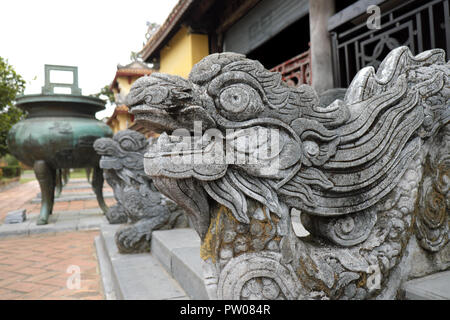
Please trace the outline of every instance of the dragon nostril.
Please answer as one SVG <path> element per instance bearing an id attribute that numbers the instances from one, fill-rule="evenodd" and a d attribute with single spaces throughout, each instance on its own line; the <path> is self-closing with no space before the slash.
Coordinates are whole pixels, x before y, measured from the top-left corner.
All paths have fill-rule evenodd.
<path id="1" fill-rule="evenodd" d="M 319 147 L 317 143 L 313 141 L 305 141 L 303 144 L 304 149 L 309 156 L 315 156 L 319 154 Z"/>
<path id="2" fill-rule="evenodd" d="M 344 219 L 341 224 L 340 227 L 342 232 L 346 234 L 348 234 L 353 231 L 353 230 L 355 226 L 354 220 L 350 217 Z"/>

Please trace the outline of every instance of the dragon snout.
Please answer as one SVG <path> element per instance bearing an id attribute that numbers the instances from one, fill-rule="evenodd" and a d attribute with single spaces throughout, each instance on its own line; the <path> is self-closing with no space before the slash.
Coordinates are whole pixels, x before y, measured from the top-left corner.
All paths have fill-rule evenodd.
<path id="1" fill-rule="evenodd" d="M 93 146 L 95 150 L 99 155 L 106 156 L 113 156 L 117 153 L 117 149 L 115 145 L 116 144 L 112 139 L 108 138 L 99 138 L 94 142 Z"/>
<path id="2" fill-rule="evenodd" d="M 169 110 L 193 99 L 194 86 L 190 81 L 178 76 L 155 73 L 148 77 L 142 77 L 135 81 L 127 97 L 127 104 L 133 113 L 133 109 L 145 106 L 166 110 Z"/>

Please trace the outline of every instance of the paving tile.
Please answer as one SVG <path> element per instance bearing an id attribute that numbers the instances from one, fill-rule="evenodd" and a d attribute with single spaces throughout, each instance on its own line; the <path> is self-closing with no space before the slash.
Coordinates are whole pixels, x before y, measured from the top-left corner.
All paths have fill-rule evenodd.
<path id="1" fill-rule="evenodd" d="M 4 288 L 12 283 L 14 283 L 22 281 L 28 277 L 25 275 L 15 274 L 17 275 L 11 276 L 5 279 L 0 281 L 0 288 Z"/>
<path id="2" fill-rule="evenodd" d="M 16 273 L 4 270 L 0 270 L 0 281 L 3 280 L 9 279 L 10 278 L 18 274 L 16 274 Z"/>
<path id="3" fill-rule="evenodd" d="M 37 289 L 39 286 L 39 284 L 33 283 L 29 283 L 22 281 L 18 281 L 9 284 L 4 287 L 4 289 L 8 289 L 25 293 L 29 293 L 35 291 L 37 291 Z"/>
<path id="4" fill-rule="evenodd" d="M 40 203 L 31 203 L 40 191 L 36 180 L 17 186 L 0 193 L 0 273 L 0 300 L 18 299 L 73 300 L 86 299 L 93 300 L 104 299 L 103 293 L 94 245 L 94 238 L 98 235 L 98 231 L 77 230 L 80 224 L 82 229 L 94 227 L 105 220 L 96 200 L 61 201 L 55 202 L 53 213 L 49 219 L 49 224 L 37 227 L 36 223 L 40 209 Z M 95 195 L 85 179 L 71 179 L 61 195 L 69 199 L 76 198 L 77 194 L 88 193 Z M 19 209 L 26 209 L 27 215 L 27 222 L 15 225 L 6 225 L 2 224 L 7 212 Z M 80 269 L 81 285 L 80 289 L 67 289 L 67 281 L 72 274 L 66 272 L 69 265 L 78 265 Z M 115 199 L 109 197 L 104 201 L 110 206 L 115 204 Z M 112 193 L 112 189 L 105 183 L 104 194 Z"/>
<path id="5" fill-rule="evenodd" d="M 37 181 L 31 181 L 24 184 L 19 185 L 10 189 L 0 192 L 0 202 L 2 205 L 0 209 L 0 222 L 4 222 L 3 221 L 5 217 L 8 212 L 20 209 L 36 195 L 39 191 L 39 185 Z"/>
<path id="6" fill-rule="evenodd" d="M 45 281 L 48 279 L 53 278 L 59 275 L 59 273 L 57 272 L 48 271 L 41 273 L 34 276 L 28 277 L 26 280 L 29 282 L 41 283 L 45 283 L 49 284 L 49 283 Z"/>
<path id="7" fill-rule="evenodd" d="M 49 278 L 37 281 L 36 282 L 40 284 L 47 285 L 51 285 L 57 288 L 59 289 L 57 290 L 63 289 L 67 287 L 68 274 L 63 276 L 61 276 L 61 273 L 56 273 L 58 274 L 57 276 L 49 277 Z"/>
<path id="8" fill-rule="evenodd" d="M 79 231 L 54 234 L 55 235 L 43 234 L 20 238 L 6 239 L 0 239 L 0 257 L 5 258 L 0 261 L 0 300 L 19 299 L 72 299 L 76 300 L 83 299 L 103 299 L 103 295 L 94 247 L 94 239 L 99 232 L 87 231 Z M 67 281 L 72 274 L 66 272 L 69 265 L 80 265 L 80 271 L 81 285 L 79 289 L 67 289 Z M 12 245 L 15 250 L 10 250 Z"/>
<path id="9" fill-rule="evenodd" d="M 17 298 L 17 300 L 38 300 L 55 291 L 55 286 L 39 285 L 32 290 L 32 291 Z"/>
<path id="10" fill-rule="evenodd" d="M 42 274 L 43 270 L 42 268 L 30 267 L 26 266 L 28 267 L 21 268 L 19 267 L 16 272 L 22 274 L 24 274 L 30 276 L 34 276 Z"/>
<path id="11" fill-rule="evenodd" d="M 3 294 L 0 296 L 0 300 L 17 300 L 24 296 L 24 293 L 19 292 L 15 292 L 9 291 L 7 293 Z"/>

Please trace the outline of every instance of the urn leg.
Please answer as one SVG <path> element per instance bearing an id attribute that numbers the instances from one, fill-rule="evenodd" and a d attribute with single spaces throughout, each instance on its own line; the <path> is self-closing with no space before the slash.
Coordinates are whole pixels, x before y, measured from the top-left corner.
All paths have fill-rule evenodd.
<path id="1" fill-rule="evenodd" d="M 55 197 L 59 197 L 62 191 L 63 186 L 62 177 L 62 169 L 56 169 L 56 180 L 55 193 Z"/>
<path id="2" fill-rule="evenodd" d="M 86 177 L 88 181 L 88 182 L 92 184 L 94 182 L 91 180 L 91 176 L 92 168 L 90 167 L 86 168 L 85 169 L 86 173 Z"/>
<path id="3" fill-rule="evenodd" d="M 93 190 L 96 195 L 96 196 L 98 203 L 104 214 L 106 214 L 108 210 L 108 207 L 105 202 L 103 196 L 103 184 L 104 182 L 103 173 L 102 169 L 98 167 L 94 167 L 92 180 L 92 184 Z"/>
<path id="4" fill-rule="evenodd" d="M 34 168 L 35 175 L 39 183 L 41 191 L 41 205 L 40 214 L 38 218 L 37 224 L 40 225 L 47 224 L 49 216 L 52 212 L 54 200 L 55 182 L 56 174 L 56 170 L 50 167 L 44 160 L 39 160 L 34 163 Z"/>
<path id="5" fill-rule="evenodd" d="M 62 169 L 62 178 L 63 186 L 67 185 L 68 181 L 69 181 L 69 177 L 70 169 Z"/>

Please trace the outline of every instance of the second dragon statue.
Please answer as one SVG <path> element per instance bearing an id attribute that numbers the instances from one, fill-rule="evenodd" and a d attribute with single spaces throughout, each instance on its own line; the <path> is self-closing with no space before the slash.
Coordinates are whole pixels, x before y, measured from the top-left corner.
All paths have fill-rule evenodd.
<path id="1" fill-rule="evenodd" d="M 188 223 L 183 211 L 173 202 L 161 194 L 155 187 L 151 179 L 144 174 L 143 158 L 149 143 L 143 134 L 132 130 L 124 130 L 116 133 L 113 138 L 102 138 L 95 141 L 94 146 L 97 153 L 101 155 L 100 166 L 104 171 L 104 177 L 113 189 L 117 204 L 108 210 L 106 216 L 110 224 L 127 223 L 115 233 L 115 239 L 120 253 L 135 253 L 149 251 L 151 235 L 153 230 L 168 229 L 176 227 L 187 227 Z"/>

